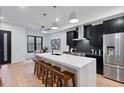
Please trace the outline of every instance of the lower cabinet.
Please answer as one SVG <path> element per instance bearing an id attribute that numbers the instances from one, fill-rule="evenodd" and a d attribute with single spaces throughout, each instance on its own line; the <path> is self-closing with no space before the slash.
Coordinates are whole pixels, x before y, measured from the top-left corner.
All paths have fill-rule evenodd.
<path id="1" fill-rule="evenodd" d="M 102 74 L 103 76 L 103 56 L 95 55 L 86 54 L 85 56 L 87 57 L 96 58 L 96 68 L 97 66 L 96 70 L 98 74 Z"/>

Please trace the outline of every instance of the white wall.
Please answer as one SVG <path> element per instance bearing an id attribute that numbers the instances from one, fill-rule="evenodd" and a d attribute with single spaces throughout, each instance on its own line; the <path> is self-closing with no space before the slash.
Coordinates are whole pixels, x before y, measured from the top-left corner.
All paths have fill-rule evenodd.
<path id="1" fill-rule="evenodd" d="M 33 57 L 33 53 L 27 53 L 27 35 L 39 36 L 43 36 L 43 47 L 48 45 L 46 41 L 47 41 L 47 39 L 45 35 L 44 35 L 39 31 L 35 31 L 31 29 L 26 29 L 23 27 L 19 27 L 21 26 L 5 23 L 1 23 L 0 25 L 0 29 L 3 30 L 11 31 L 11 36 L 12 40 L 11 43 L 12 49 L 11 47 L 12 51 L 11 53 L 12 55 L 12 63 L 22 62 L 23 61 L 28 58 L 32 58 Z"/>
<path id="2" fill-rule="evenodd" d="M 11 39 L 12 37 L 11 41 L 12 39 L 11 44 L 11 48 L 12 46 L 11 50 L 12 48 L 12 63 L 14 63 L 25 60 L 25 46 L 26 48 L 25 43 L 25 28 L 17 26 L 10 24 L 5 23 L 1 23 L 1 28 L 0 29 L 3 30 L 11 31 Z"/>

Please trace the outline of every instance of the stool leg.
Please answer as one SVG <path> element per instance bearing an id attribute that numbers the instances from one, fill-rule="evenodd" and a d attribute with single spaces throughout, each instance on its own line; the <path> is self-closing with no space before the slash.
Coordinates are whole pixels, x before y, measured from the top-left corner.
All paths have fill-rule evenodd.
<path id="1" fill-rule="evenodd" d="M 59 79 L 60 87 L 62 87 L 62 79 Z"/>
<path id="2" fill-rule="evenodd" d="M 34 76 L 36 73 L 36 64 L 35 62 L 34 71 Z"/>
<path id="3" fill-rule="evenodd" d="M 64 87 L 67 87 L 67 80 L 64 80 Z"/>
<path id="4" fill-rule="evenodd" d="M 37 77 L 38 79 L 39 71 L 39 65 L 37 63 Z"/>
<path id="5" fill-rule="evenodd" d="M 51 71 L 50 76 L 50 86 L 53 87 L 54 83 L 54 75 Z"/>
<path id="6" fill-rule="evenodd" d="M 40 65 L 38 69 L 39 70 L 38 73 L 38 79 L 40 79 L 41 67 Z"/>
<path id="7" fill-rule="evenodd" d="M 42 71 L 43 73 L 42 69 L 42 65 L 40 68 L 39 79 L 43 78 L 42 77 Z"/>
<path id="8" fill-rule="evenodd" d="M 43 68 L 43 72 L 42 75 L 43 73 L 42 78 L 42 82 L 44 85 L 44 81 L 45 73 L 45 68 Z"/>
<path id="9" fill-rule="evenodd" d="M 60 78 L 57 76 L 56 86 L 59 87 L 61 86 L 59 80 L 60 82 Z"/>
<path id="10" fill-rule="evenodd" d="M 73 87 L 77 86 L 75 84 L 75 78 L 73 77 L 72 79 Z"/>
<path id="11" fill-rule="evenodd" d="M 45 85 L 47 88 L 49 76 L 48 73 L 50 72 L 46 71 L 46 74 Z"/>

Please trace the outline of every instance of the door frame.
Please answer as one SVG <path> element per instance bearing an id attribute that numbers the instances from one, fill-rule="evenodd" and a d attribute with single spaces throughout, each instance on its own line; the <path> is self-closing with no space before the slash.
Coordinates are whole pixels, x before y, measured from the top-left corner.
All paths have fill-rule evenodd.
<path id="1" fill-rule="evenodd" d="M 7 33 L 8 34 L 7 41 L 7 47 L 8 51 L 7 49 L 8 53 L 7 58 L 8 60 L 7 61 L 3 61 L 4 59 L 4 53 L 2 57 L 3 57 L 2 62 L 0 64 L 6 64 L 11 63 L 11 31 L 4 30 L 0 30 L 1 35 L 2 34 Z M 4 44 L 3 44 L 2 48 L 3 54 L 4 52 L 3 47 L 4 49 Z M 3 41 L 3 37 L 2 40 Z M 3 43 L 4 42 L 2 42 L 2 43 Z"/>

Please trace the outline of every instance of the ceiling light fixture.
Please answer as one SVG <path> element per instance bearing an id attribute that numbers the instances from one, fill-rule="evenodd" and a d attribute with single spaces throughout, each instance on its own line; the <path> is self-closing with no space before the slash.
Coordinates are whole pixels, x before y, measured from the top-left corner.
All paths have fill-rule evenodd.
<path id="1" fill-rule="evenodd" d="M 0 20 L 4 19 L 4 17 L 0 16 Z"/>
<path id="2" fill-rule="evenodd" d="M 44 31 L 43 29 L 42 33 L 46 34 L 47 32 L 48 31 Z"/>
<path id="3" fill-rule="evenodd" d="M 59 20 L 59 18 L 54 19 L 56 20 L 57 23 Z"/>
<path id="4" fill-rule="evenodd" d="M 76 13 L 73 11 L 70 16 L 69 19 L 70 24 L 71 23 L 75 23 L 79 22 L 79 20 Z"/>
<path id="5" fill-rule="evenodd" d="M 58 29 L 59 25 L 58 24 L 59 18 L 57 18 L 56 17 L 55 22 L 53 22 L 51 29 L 55 30 Z M 56 9 L 56 7 L 57 6 L 53 6 L 54 9 Z M 55 17 L 56 15 L 56 10 L 55 11 Z"/>
<path id="6" fill-rule="evenodd" d="M 55 21 L 52 25 L 51 29 L 56 30 L 54 29 L 58 29 L 58 23 L 56 22 Z"/>

